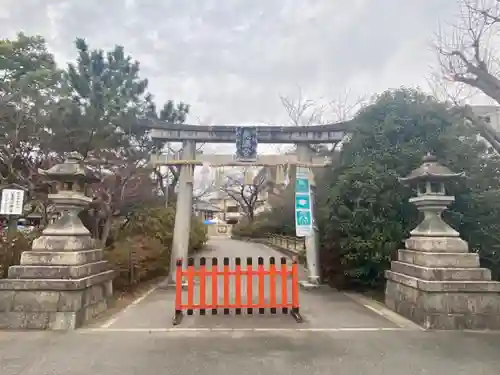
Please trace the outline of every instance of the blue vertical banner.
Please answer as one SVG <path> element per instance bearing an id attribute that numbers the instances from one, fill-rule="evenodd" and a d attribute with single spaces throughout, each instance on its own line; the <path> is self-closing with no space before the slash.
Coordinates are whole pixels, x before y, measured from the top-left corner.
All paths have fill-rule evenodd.
<path id="1" fill-rule="evenodd" d="M 297 167 L 296 170 L 295 199 L 295 216 L 296 236 L 300 237 L 311 236 L 313 228 L 312 223 L 311 196 L 311 192 L 309 178 L 309 168 Z"/>

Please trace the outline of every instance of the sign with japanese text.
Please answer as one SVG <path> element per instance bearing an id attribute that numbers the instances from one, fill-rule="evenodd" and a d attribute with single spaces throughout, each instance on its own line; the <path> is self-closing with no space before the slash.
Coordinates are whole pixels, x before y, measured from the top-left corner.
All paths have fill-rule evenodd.
<path id="1" fill-rule="evenodd" d="M 13 215 L 20 216 L 23 212 L 25 191 L 18 189 L 3 189 L 2 194 L 0 206 L 0 215 Z"/>

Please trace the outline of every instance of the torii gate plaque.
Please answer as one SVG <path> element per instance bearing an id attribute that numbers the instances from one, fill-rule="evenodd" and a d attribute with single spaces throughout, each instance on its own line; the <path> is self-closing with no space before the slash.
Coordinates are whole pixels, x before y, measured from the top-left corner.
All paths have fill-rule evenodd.
<path id="1" fill-rule="evenodd" d="M 255 162 L 257 158 L 257 147 L 258 143 L 257 136 L 257 129 L 254 127 L 240 127 L 236 129 L 236 159 L 240 161 L 251 162 Z"/>

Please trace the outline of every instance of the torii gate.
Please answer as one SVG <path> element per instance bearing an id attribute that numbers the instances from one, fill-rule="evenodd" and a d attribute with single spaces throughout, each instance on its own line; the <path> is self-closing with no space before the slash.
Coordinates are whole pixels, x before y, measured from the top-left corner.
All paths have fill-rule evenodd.
<path id="1" fill-rule="evenodd" d="M 175 284 L 175 260 L 181 258 L 187 260 L 192 207 L 194 167 L 207 163 L 213 166 L 275 166 L 287 164 L 307 168 L 324 167 L 330 162 L 324 158 L 315 158 L 309 147 L 310 144 L 336 144 L 344 139 L 348 126 L 346 122 L 324 125 L 302 127 L 290 126 L 260 126 L 256 127 L 220 126 L 208 126 L 164 123 L 158 120 L 147 125 L 151 130 L 151 139 L 172 142 L 182 142 L 181 160 L 169 160 L 153 154 L 150 161 L 153 166 L 164 165 L 180 165 L 180 172 L 172 250 L 172 257 L 169 281 Z M 306 254 L 308 269 L 308 280 L 301 283 L 305 287 L 313 287 L 319 285 L 320 279 L 318 231 L 313 208 L 311 206 L 313 233 L 306 238 Z M 196 142 L 205 143 L 236 143 L 238 158 L 233 155 L 196 155 Z M 257 155 L 257 143 L 295 144 L 297 148 L 296 155 Z"/>

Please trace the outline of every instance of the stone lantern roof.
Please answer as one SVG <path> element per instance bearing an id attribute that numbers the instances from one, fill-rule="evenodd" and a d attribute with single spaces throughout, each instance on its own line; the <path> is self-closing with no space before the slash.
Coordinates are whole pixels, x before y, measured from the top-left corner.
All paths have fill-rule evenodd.
<path id="1" fill-rule="evenodd" d="M 101 180 L 88 168 L 83 165 L 83 157 L 77 152 L 71 152 L 63 163 L 57 164 L 46 170 L 39 169 L 39 173 L 55 180 L 62 180 L 66 181 L 70 180 L 83 180 L 83 182 L 90 184 Z"/>
<path id="2" fill-rule="evenodd" d="M 419 167 L 411 172 L 408 176 L 399 179 L 404 182 L 409 182 L 434 181 L 438 181 L 463 177 L 465 173 L 455 173 L 448 168 L 442 165 L 437 162 L 437 158 L 430 154 L 427 154 L 423 159 L 423 164 Z"/>

